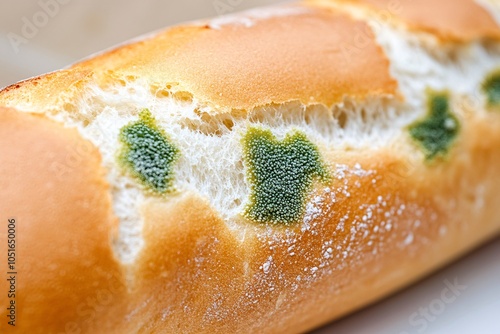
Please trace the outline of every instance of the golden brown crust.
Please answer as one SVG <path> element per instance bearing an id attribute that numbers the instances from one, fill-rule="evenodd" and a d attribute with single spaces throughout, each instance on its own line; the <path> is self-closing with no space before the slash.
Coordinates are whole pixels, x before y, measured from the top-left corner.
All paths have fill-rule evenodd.
<path id="1" fill-rule="evenodd" d="M 144 235 L 146 244 L 138 258 L 134 269 L 136 277 L 137 305 L 147 303 L 147 307 L 141 309 L 134 315 L 132 322 L 145 333 L 158 332 L 185 332 L 189 333 L 202 332 L 225 332 L 230 333 L 235 324 L 230 319 L 231 307 L 236 304 L 241 297 L 246 283 L 244 266 L 245 254 L 253 252 L 251 241 L 241 245 L 228 230 L 225 223 L 210 207 L 206 201 L 193 194 L 183 194 L 176 198 L 172 198 L 167 201 L 152 200 L 143 206 L 143 218 L 145 222 Z M 216 321 L 217 317 L 226 321 Z M 163 296 L 159 300 L 154 296 Z M 208 312 L 213 308 L 213 313 Z"/>
<path id="2" fill-rule="evenodd" d="M 38 113 L 54 113 L 62 109 L 71 110 L 75 107 L 68 104 L 83 94 L 83 88 L 86 83 L 89 83 L 92 77 L 92 71 L 88 69 L 86 70 L 62 70 L 54 72 L 41 76 L 25 80 L 9 86 L 0 91 L 0 105 L 14 108 L 21 110 Z"/>
<path id="3" fill-rule="evenodd" d="M 440 40 L 444 42 L 468 42 L 476 40 L 487 39 L 500 40 L 500 28 L 491 15 L 481 6 L 474 0 L 443 0 L 439 1 L 429 0 L 321 0 L 313 0 L 311 2 L 316 2 L 326 4 L 330 3 L 335 4 L 350 4 L 363 7 L 368 9 L 380 19 L 393 22 L 394 18 L 405 24 L 412 31 L 429 33 L 435 36 Z"/>
<path id="4" fill-rule="evenodd" d="M 109 245 L 116 222 L 111 210 L 109 193 L 98 151 L 94 146 L 80 137 L 76 130 L 69 130 L 58 124 L 39 117 L 0 107 L 0 188 L 1 235 L 6 235 L 6 219 L 15 218 L 17 227 L 16 260 L 17 282 L 17 321 L 15 329 L 17 333 L 56 333 L 79 330 L 83 332 L 107 331 L 112 332 L 119 324 L 118 316 L 125 311 L 124 284 L 120 268 Z M 0 302 L 2 319 L 0 329 L 5 333 L 11 328 L 6 321 L 8 299 L 3 296 Z M 0 247 L 2 254 L 6 254 L 7 241 L 3 237 Z M 6 279 L 0 281 L 0 288 L 5 294 L 8 289 Z"/>
<path id="5" fill-rule="evenodd" d="M 297 100 L 305 104 L 324 104 L 328 106 L 341 101 L 346 96 L 362 99 L 369 95 L 395 94 L 396 84 L 389 74 L 388 61 L 370 32 L 363 49 L 363 56 L 359 53 L 347 59 L 342 49 L 355 47 L 352 37 L 358 31 L 369 31 L 363 22 L 356 22 L 343 14 L 296 6 L 304 11 L 300 14 L 256 20 L 251 27 L 240 24 L 229 24 L 213 29 L 209 25 L 174 28 L 140 44 L 121 49 L 103 62 L 98 58 L 85 64 L 102 72 L 109 71 L 120 77 L 148 77 L 151 83 L 160 87 L 175 86 L 176 90 L 190 92 L 197 99 L 214 105 L 219 109 L 250 109 L 256 106 Z"/>
<path id="6" fill-rule="evenodd" d="M 146 79 L 150 85 L 162 89 L 172 88 L 176 91 L 187 92 L 203 103 L 211 105 L 222 111 L 233 109 L 250 109 L 256 106 L 293 101 L 299 101 L 305 104 L 324 104 L 328 106 L 342 101 L 345 96 L 360 99 L 370 96 L 394 95 L 398 86 L 389 73 L 389 63 L 381 48 L 376 43 L 372 31 L 362 22 L 357 22 L 345 15 L 325 9 L 295 5 L 285 6 L 280 11 L 292 6 L 298 13 L 294 15 L 255 19 L 251 26 L 235 23 L 223 25 L 219 28 L 211 28 L 209 24 L 176 27 L 161 33 L 152 38 L 120 48 L 74 66 L 71 73 L 94 73 L 96 83 L 104 85 L 111 80 L 140 78 Z M 14 106 L 26 98 L 14 92 L 3 91 L 0 95 L 0 102 Z M 50 82 L 54 91 L 65 90 L 68 83 L 51 77 Z M 362 31 L 364 37 L 362 46 L 358 45 L 353 37 Z M 347 50 L 361 48 L 364 52 L 347 52 Z M 43 84 L 42 92 L 50 88 Z M 11 105 L 9 99 L 15 101 Z"/>

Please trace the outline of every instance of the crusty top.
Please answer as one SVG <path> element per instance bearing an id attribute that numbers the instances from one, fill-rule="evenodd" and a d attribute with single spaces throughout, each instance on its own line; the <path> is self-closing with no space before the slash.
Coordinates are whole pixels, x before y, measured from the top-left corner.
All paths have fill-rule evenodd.
<path id="1" fill-rule="evenodd" d="M 234 16 L 234 20 L 220 23 L 216 20 L 196 23 L 188 26 L 175 27 L 146 40 L 123 47 L 76 65 L 63 78 L 51 79 L 51 91 L 70 91 L 74 85 L 66 81 L 73 79 L 75 83 L 86 80 L 89 72 L 93 74 L 96 81 L 103 84 L 113 78 L 146 78 L 152 86 L 162 89 L 171 89 L 191 94 L 199 101 L 224 110 L 233 109 L 249 109 L 256 106 L 291 101 L 299 101 L 305 104 L 324 104 L 329 106 L 342 100 L 345 96 L 362 99 L 370 95 L 393 95 L 397 88 L 396 81 L 389 75 L 389 63 L 381 48 L 375 41 L 374 35 L 364 22 L 356 21 L 344 13 L 336 12 L 331 9 L 305 5 L 293 5 L 273 8 L 264 16 L 249 14 L 254 17 Z M 18 106 L 25 104 L 26 98 L 18 88 L 14 91 L 7 89 L 0 94 L 0 102 Z M 47 101 L 35 92 L 46 91 L 49 83 L 44 79 L 23 83 L 29 87 L 30 95 L 46 101 L 40 103 L 40 107 L 46 109 Z M 362 33 L 363 43 L 359 45 L 355 37 Z M 52 99 L 48 105 L 57 104 L 56 97 L 47 96 Z M 39 103 L 33 99 L 28 103 L 33 106 Z M 60 82 L 60 87 L 54 87 L 54 82 Z M 361 48 L 361 52 L 351 52 Z"/>
<path id="2" fill-rule="evenodd" d="M 341 8 L 344 4 L 353 4 L 368 8 L 383 16 L 384 11 L 406 23 L 407 28 L 433 34 L 443 41 L 465 42 L 478 39 L 500 39 L 500 29 L 486 10 L 472 0 L 417 1 L 359 0 L 311 0 L 305 4 L 285 5 L 172 28 L 144 40 L 130 44 L 75 65 L 71 69 L 17 84 L 14 90 L 10 87 L 0 92 L 0 103 L 22 109 L 41 110 L 60 108 L 69 95 L 81 94 L 80 84 L 91 80 L 103 85 L 119 80 L 139 78 L 147 81 L 154 89 L 186 93 L 201 102 L 223 112 L 233 109 L 248 109 L 269 104 L 299 101 L 304 104 L 323 104 L 328 106 L 340 102 L 346 97 L 363 99 L 369 96 L 392 95 L 397 94 L 397 82 L 390 75 L 389 62 L 366 22 L 352 16 Z"/>
<path id="3" fill-rule="evenodd" d="M 342 100 L 345 95 L 363 99 L 366 95 L 394 94 L 397 85 L 388 72 L 388 61 L 382 50 L 375 42 L 373 34 L 369 31 L 362 53 L 347 54 L 347 49 L 356 47 L 353 37 L 358 32 L 368 31 L 363 22 L 357 22 L 343 14 L 301 6 L 293 6 L 293 15 L 279 16 L 280 10 L 275 11 L 276 16 L 263 19 L 255 19 L 250 23 L 239 23 L 237 19 L 232 23 L 219 26 L 199 25 L 171 29 L 152 39 L 118 50 L 110 56 L 106 55 L 78 66 L 91 66 L 100 72 L 111 71 L 120 76 L 148 77 L 151 82 L 162 87 L 170 84 L 177 90 L 190 92 L 200 101 L 210 101 L 218 108 L 248 109 L 260 105 L 298 100 L 304 104 L 319 103 L 331 105 Z"/>
<path id="4" fill-rule="evenodd" d="M 357 0 L 312 0 L 312 2 L 327 4 L 351 4 L 367 9 L 380 20 L 389 22 L 398 21 L 404 24 L 409 29 L 413 31 L 430 33 L 442 41 L 455 42 L 467 42 L 475 40 L 489 38 L 498 40 L 500 37 L 500 29 L 489 13 L 480 5 L 474 0 Z"/>

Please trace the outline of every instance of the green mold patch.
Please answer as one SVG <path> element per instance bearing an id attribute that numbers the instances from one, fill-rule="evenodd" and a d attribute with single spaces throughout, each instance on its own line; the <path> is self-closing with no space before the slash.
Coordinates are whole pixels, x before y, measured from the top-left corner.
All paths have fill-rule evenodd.
<path id="1" fill-rule="evenodd" d="M 120 132 L 120 140 L 123 146 L 119 156 L 119 160 L 124 167 L 145 186 L 145 188 L 157 194 L 165 194 L 172 190 L 173 176 L 173 166 L 179 155 L 179 151 L 171 142 L 165 132 L 158 127 L 155 120 L 149 110 L 145 109 L 140 112 L 138 121 L 123 127 Z"/>
<path id="2" fill-rule="evenodd" d="M 484 81 L 481 86 L 482 90 L 486 95 L 487 99 L 487 103 L 489 107 L 500 107 L 500 70 L 496 70 L 487 76 L 487 77 Z"/>
<path id="3" fill-rule="evenodd" d="M 449 101 L 449 97 L 447 92 L 428 92 L 428 113 L 425 118 L 409 126 L 409 131 L 413 139 L 420 144 L 425 152 L 427 160 L 432 160 L 438 156 L 444 156 L 449 150 L 452 144 L 456 138 L 460 129 L 459 121 L 450 110 Z"/>
<path id="4" fill-rule="evenodd" d="M 248 179 L 251 185 L 250 203 L 245 208 L 245 217 L 258 223 L 288 225 L 299 222 L 305 211 L 306 201 L 314 180 L 318 179 L 323 182 L 328 181 L 329 177 L 327 169 L 316 146 L 301 132 L 293 132 L 287 135 L 281 142 L 269 130 L 253 127 L 248 130 L 243 139 L 244 155 L 244 161 L 248 171 Z"/>

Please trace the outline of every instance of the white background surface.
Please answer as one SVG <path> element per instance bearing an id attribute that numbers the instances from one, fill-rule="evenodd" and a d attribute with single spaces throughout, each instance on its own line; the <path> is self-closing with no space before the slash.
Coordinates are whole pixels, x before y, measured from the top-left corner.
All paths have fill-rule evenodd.
<path id="1" fill-rule="evenodd" d="M 88 55 L 136 36 L 178 22 L 216 16 L 223 10 L 231 12 L 278 1 L 274 0 L 192 0 L 172 1 L 150 0 L 136 1 L 110 0 L 106 1 L 88 0 L 60 0 L 62 4 L 57 8 L 52 7 L 51 15 L 45 23 L 40 12 L 45 12 L 39 2 L 47 3 L 54 0 L 29 1 L 25 0 L 0 0 L 0 88 L 19 80 L 63 67 Z M 500 240 L 496 239 L 465 258 L 413 286 L 359 312 L 315 332 L 319 334 L 333 333 L 338 334 L 358 333 L 363 334 L 402 334 L 425 333 L 432 334 L 451 333 L 458 334 L 473 333 L 500 334 Z M 423 312 L 433 306 L 439 306 L 442 290 L 446 288 L 446 281 L 452 282 L 456 279 L 462 285 L 466 287 L 454 301 L 450 303 L 436 316 L 430 314 L 427 321 Z M 23 28 L 27 21 L 33 23 L 36 19 L 40 20 L 38 26 L 23 37 Z M 26 42 L 14 47 L 11 41 L 14 33 L 24 38 Z"/>

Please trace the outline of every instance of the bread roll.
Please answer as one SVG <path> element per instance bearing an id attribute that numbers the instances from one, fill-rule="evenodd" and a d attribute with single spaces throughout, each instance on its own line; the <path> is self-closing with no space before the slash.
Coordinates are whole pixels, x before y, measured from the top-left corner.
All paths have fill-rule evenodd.
<path id="1" fill-rule="evenodd" d="M 1 332 L 40 333 L 303 333 L 401 289 L 500 233 L 500 170 L 500 14 L 492 3 L 469 0 L 352 0 L 338 1 L 316 0 L 255 10 L 174 27 L 85 60 L 66 69 L 12 85 L 0 91 L 0 252 L 6 255 L 10 233 L 7 220 L 15 221 L 15 297 L 0 300 Z M 15 327 L 9 325 L 10 303 L 15 300 Z M 10 291 L 10 281 L 1 279 L 0 294 Z"/>

